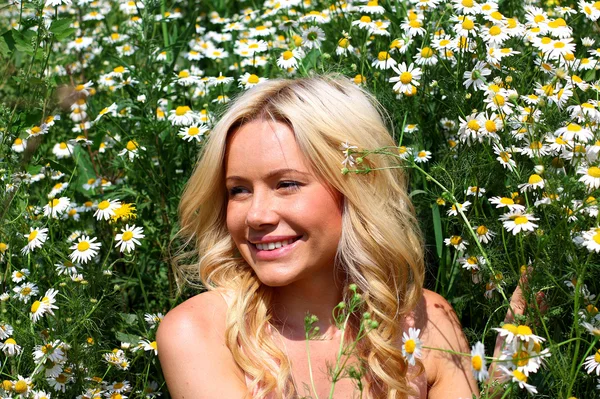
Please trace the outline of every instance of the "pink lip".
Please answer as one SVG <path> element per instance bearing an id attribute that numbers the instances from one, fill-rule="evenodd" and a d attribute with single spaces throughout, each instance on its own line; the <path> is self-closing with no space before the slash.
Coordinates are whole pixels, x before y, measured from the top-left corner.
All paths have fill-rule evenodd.
<path id="1" fill-rule="evenodd" d="M 279 248 L 271 251 L 265 250 L 259 250 L 255 245 L 251 244 L 250 246 L 251 250 L 256 256 L 257 260 L 274 260 L 281 257 L 285 256 L 289 253 L 294 250 L 297 245 L 302 241 L 301 237 L 291 244 Z M 277 241 L 283 241 L 282 239 Z M 272 242 L 271 240 L 267 242 Z"/>

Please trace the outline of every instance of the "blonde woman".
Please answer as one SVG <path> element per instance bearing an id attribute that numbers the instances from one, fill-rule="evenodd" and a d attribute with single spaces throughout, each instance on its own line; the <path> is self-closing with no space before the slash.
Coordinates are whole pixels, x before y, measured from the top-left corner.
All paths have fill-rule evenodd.
<path id="1" fill-rule="evenodd" d="M 393 157 L 371 155 L 362 163 L 381 170 L 363 175 L 341 174 L 342 162 L 351 162 L 339 148 L 342 143 L 368 149 L 395 145 L 373 97 L 344 78 L 318 77 L 303 79 L 267 81 L 244 93 L 232 104 L 211 133 L 200 160 L 180 201 L 181 233 L 192 249 L 186 255 L 195 255 L 195 260 L 184 266 L 179 258 L 178 277 L 189 284 L 201 283 L 207 290 L 171 310 L 161 323 L 157 336 L 161 363 L 172 398 L 204 399 L 330 397 L 331 385 L 327 365 L 335 364 L 342 335 L 331 318 L 332 309 L 341 301 L 347 301 L 348 286 L 355 283 L 364 300 L 360 314 L 367 311 L 380 325 L 360 341 L 352 361 L 364 365 L 362 398 L 420 398 L 443 399 L 470 398 L 479 392 L 471 371 L 470 359 L 425 347 L 465 353 L 471 352 L 458 320 L 447 300 L 423 288 L 424 271 L 422 242 L 413 208 L 407 195 L 405 175 Z M 419 328 L 422 347 L 420 360 L 402 356 L 402 334 Z M 335 384 L 333 398 L 359 397 L 359 392 L 351 379 L 343 379 Z M 320 339 L 305 341 L 304 320 L 307 313 L 317 315 Z M 355 319 L 343 336 L 351 342 L 361 320 Z"/>

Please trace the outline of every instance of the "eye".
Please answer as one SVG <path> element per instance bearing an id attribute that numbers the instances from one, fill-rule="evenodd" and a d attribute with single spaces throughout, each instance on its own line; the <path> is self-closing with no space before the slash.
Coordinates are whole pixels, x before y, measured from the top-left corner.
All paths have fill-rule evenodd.
<path id="1" fill-rule="evenodd" d="M 300 183 L 299 183 L 295 181 L 283 181 L 279 183 L 279 187 L 284 188 L 290 191 L 296 191 L 300 189 Z"/>
<path id="2" fill-rule="evenodd" d="M 236 187 L 232 187 L 228 192 L 229 196 L 234 196 L 241 193 L 245 190 L 247 190 L 243 187 L 238 186 Z"/>

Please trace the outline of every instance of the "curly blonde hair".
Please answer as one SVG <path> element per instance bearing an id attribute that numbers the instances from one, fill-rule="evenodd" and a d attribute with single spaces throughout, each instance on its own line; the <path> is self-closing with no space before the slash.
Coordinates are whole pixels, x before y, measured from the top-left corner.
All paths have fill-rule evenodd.
<path id="1" fill-rule="evenodd" d="M 364 361 L 367 371 L 365 379 L 366 395 L 370 398 L 400 398 L 414 394 L 407 379 L 408 366 L 400 350 L 402 329 L 400 321 L 413 310 L 422 296 L 424 272 L 422 239 L 413 208 L 407 194 L 406 176 L 394 157 L 371 154 L 362 163 L 378 171 L 359 175 L 339 173 L 344 156 L 339 147 L 344 141 L 363 149 L 396 146 L 384 122 L 382 108 L 371 94 L 353 84 L 347 78 L 331 75 L 290 80 L 269 80 L 243 93 L 232 103 L 211 132 L 197 165 L 186 187 L 179 206 L 181 228 L 179 235 L 185 242 L 184 248 L 175 259 L 175 271 L 178 282 L 204 287 L 210 290 L 224 288 L 235 294 L 227 315 L 226 342 L 237 364 L 252 380 L 251 392 L 254 388 L 258 399 L 274 393 L 279 397 L 292 397 L 295 393 L 291 378 L 291 364 L 268 331 L 272 318 L 272 289 L 261 283 L 251 268 L 240 255 L 226 227 L 226 207 L 227 197 L 224 181 L 224 164 L 228 135 L 243 124 L 259 119 L 273 119 L 287 124 L 293 131 L 299 147 L 319 179 L 327 183 L 343 195 L 342 232 L 336 256 L 335 266 L 342 269 L 346 278 L 344 285 L 356 284 L 364 297 L 363 311 L 369 311 L 379 323 L 379 327 L 367 335 L 358 348 L 358 358 Z"/>

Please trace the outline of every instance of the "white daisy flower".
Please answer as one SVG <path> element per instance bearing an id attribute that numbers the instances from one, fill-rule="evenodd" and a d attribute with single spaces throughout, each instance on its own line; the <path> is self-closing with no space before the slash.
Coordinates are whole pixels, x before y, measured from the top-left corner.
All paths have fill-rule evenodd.
<path id="1" fill-rule="evenodd" d="M 135 158 L 139 156 L 140 151 L 145 151 L 146 149 L 145 147 L 138 144 L 136 140 L 129 140 L 126 145 L 124 149 L 123 149 L 117 154 L 120 156 L 128 155 L 129 161 L 133 161 Z"/>
<path id="2" fill-rule="evenodd" d="M 597 227 L 587 231 L 582 234 L 583 242 L 582 244 L 587 248 L 589 252 L 596 252 L 596 253 L 600 252 L 600 227 Z"/>
<path id="3" fill-rule="evenodd" d="M 19 283 L 24 280 L 30 275 L 30 271 L 29 270 L 24 268 L 25 269 L 16 270 L 13 272 L 11 278 L 13 282 L 18 283 Z"/>
<path id="4" fill-rule="evenodd" d="M 595 354 L 586 358 L 584 365 L 585 368 L 587 373 L 590 374 L 596 373 L 596 375 L 600 376 L 600 350 L 597 350 Z"/>
<path id="5" fill-rule="evenodd" d="M 175 110 L 171 110 L 169 113 L 168 119 L 173 126 L 189 126 L 193 124 L 198 122 L 199 118 L 197 114 L 188 106 L 178 106 Z"/>
<path id="6" fill-rule="evenodd" d="M 416 163 L 424 163 L 428 162 L 431 158 L 431 152 L 425 150 L 421 150 L 415 154 L 415 158 L 414 159 Z"/>
<path id="7" fill-rule="evenodd" d="M 55 297 L 58 293 L 58 291 L 54 289 L 49 289 L 41 299 L 34 302 L 33 303 L 30 310 L 30 316 L 35 324 L 44 314 L 48 313 L 54 316 L 53 309 L 58 309 L 58 306 L 55 305 Z"/>
<path id="8" fill-rule="evenodd" d="M 27 245 L 21 249 L 22 254 L 28 254 L 37 248 L 41 248 L 43 244 L 47 238 L 48 228 L 34 228 L 30 227 L 30 234 L 24 234 L 24 237 L 28 239 Z"/>
<path id="9" fill-rule="evenodd" d="M 380 51 L 377 56 L 377 58 L 373 60 L 372 65 L 374 67 L 381 70 L 386 70 L 392 68 L 397 65 L 397 61 L 392 58 L 389 52 L 385 51 Z M 399 81 L 399 76 L 397 80 L 391 81 L 395 78 L 390 79 L 390 82 Z M 402 73 L 394 69 L 399 75 Z"/>
<path id="10" fill-rule="evenodd" d="M 96 211 L 93 216 L 98 220 L 108 220 L 115 215 L 115 210 L 121 206 L 119 199 L 113 199 L 111 200 L 104 200 L 98 203 Z"/>
<path id="11" fill-rule="evenodd" d="M 68 197 L 61 197 L 58 199 L 54 198 L 50 200 L 48 204 L 43 207 L 44 212 L 44 216 L 51 218 L 57 219 L 69 206 L 71 202 Z"/>
<path id="12" fill-rule="evenodd" d="M 446 246 L 452 246 L 458 251 L 464 251 L 469 243 L 462 238 L 462 237 L 458 235 L 454 235 L 449 238 L 444 239 L 444 242 Z"/>
<path id="13" fill-rule="evenodd" d="M 415 68 L 414 63 L 407 67 L 405 63 L 403 62 L 396 67 L 396 65 L 392 65 L 392 69 L 397 75 L 390 78 L 388 82 L 396 84 L 393 87 L 393 91 L 411 95 L 413 93 L 413 88 L 420 86 L 419 80 L 421 76 L 421 68 Z"/>
<path id="14" fill-rule="evenodd" d="M 163 319 L 164 315 L 161 313 L 152 314 L 146 313 L 144 316 L 145 321 L 149 324 L 149 328 L 153 328 L 157 326 Z"/>
<path id="15" fill-rule="evenodd" d="M 14 330 L 12 326 L 8 324 L 4 323 L 0 323 L 0 340 L 4 340 L 11 336 L 12 335 Z"/>
<path id="16" fill-rule="evenodd" d="M 90 238 L 89 236 L 83 235 L 82 237 L 78 238 L 78 242 L 69 248 L 74 251 L 68 256 L 73 262 L 80 263 L 86 263 L 95 256 L 97 255 L 98 251 L 101 246 L 101 243 L 94 242 L 98 239 L 96 237 Z"/>
<path id="17" fill-rule="evenodd" d="M 180 130 L 178 134 L 183 140 L 190 142 L 194 140 L 197 142 L 201 141 L 204 136 L 204 134 L 210 130 L 207 126 L 202 124 L 198 125 L 199 124 L 195 124 L 188 127 L 185 127 Z"/>
<path id="18" fill-rule="evenodd" d="M 525 183 L 518 185 L 519 188 L 521 192 L 532 191 L 538 188 L 543 189 L 545 185 L 545 181 L 540 175 L 536 174 L 532 174 L 529 178 L 527 183 Z"/>
<path id="19" fill-rule="evenodd" d="M 512 379 L 512 382 L 518 383 L 519 387 L 526 390 L 530 393 L 537 393 L 537 389 L 534 386 L 527 383 L 528 377 L 524 373 L 517 370 L 510 370 L 503 366 L 497 367 L 508 377 Z"/>
<path id="20" fill-rule="evenodd" d="M 127 224 L 125 228 L 121 230 L 123 232 L 116 235 L 115 238 L 116 242 L 115 247 L 120 247 L 120 252 L 125 252 L 129 253 L 134 249 L 136 245 L 142 245 L 138 240 L 145 237 L 142 227 L 137 227 L 134 225 L 130 226 Z"/>
<path id="21" fill-rule="evenodd" d="M 25 303 L 28 303 L 32 296 L 37 295 L 39 291 L 38 287 L 34 284 L 29 282 L 22 285 L 14 287 L 13 290 L 14 293 L 13 298 L 17 299 Z"/>
<path id="22" fill-rule="evenodd" d="M 410 327 L 408 334 L 404 331 L 402 340 L 403 342 L 402 349 L 402 353 L 405 358 L 410 365 L 414 366 L 416 363 L 416 359 L 421 357 L 422 343 L 419 338 L 420 330 Z"/>
<path id="23" fill-rule="evenodd" d="M 583 166 L 577 169 L 577 174 L 581 174 L 583 176 L 578 180 L 584 183 L 590 191 L 591 190 L 600 188 L 600 168 L 596 166 L 592 166 L 588 168 Z"/>
<path id="24" fill-rule="evenodd" d="M 154 352 L 154 355 L 158 355 L 158 347 L 156 341 L 152 341 L 152 342 L 146 339 L 144 339 L 140 341 L 138 346 L 139 348 L 144 350 L 145 351 Z"/>
<path id="25" fill-rule="evenodd" d="M 27 140 L 19 138 L 16 138 L 13 143 L 11 147 L 14 152 L 21 153 L 24 151 L 27 145 Z"/>
<path id="26" fill-rule="evenodd" d="M 0 342 L 0 349 L 3 353 L 4 351 L 5 356 L 12 357 L 20 354 L 22 350 L 21 346 L 17 344 L 17 343 L 13 338 L 9 338 L 4 341 L 5 342 Z"/>
<path id="27" fill-rule="evenodd" d="M 463 203 L 457 203 L 452 205 L 451 208 L 447 211 L 447 215 L 450 216 L 458 216 L 458 211 L 466 212 L 471 204 L 471 202 L 470 201 L 466 201 Z"/>
<path id="28" fill-rule="evenodd" d="M 496 205 L 496 208 L 502 208 L 506 207 L 511 211 L 524 211 L 525 209 L 524 205 L 516 204 L 513 199 L 507 197 L 503 197 L 495 196 L 496 197 L 491 197 L 489 200 L 490 203 Z"/>
<path id="29" fill-rule="evenodd" d="M 255 74 L 250 74 L 249 72 L 245 72 L 238 80 L 239 84 L 239 87 L 242 87 L 247 90 L 248 89 L 257 85 L 269 79 L 266 78 L 260 77 L 259 76 Z"/>
<path id="30" fill-rule="evenodd" d="M 477 342 L 473 347 L 471 353 L 471 360 L 472 370 L 474 378 L 481 382 L 487 379 L 489 375 L 486 364 L 485 355 L 485 351 L 483 343 Z"/>
<path id="31" fill-rule="evenodd" d="M 512 232 L 514 236 L 520 232 L 532 231 L 539 226 L 533 222 L 539 220 L 531 214 L 527 213 L 523 213 L 519 211 L 504 213 L 500 218 L 503 222 L 503 226 L 505 227 L 508 232 Z"/>
<path id="32" fill-rule="evenodd" d="M 298 62 L 305 54 L 299 49 L 297 48 L 292 50 L 287 50 L 281 53 L 280 57 L 277 60 L 277 64 L 281 69 L 297 68 Z"/>
<path id="33" fill-rule="evenodd" d="M 320 27 L 312 26 L 307 29 L 301 29 L 302 46 L 308 49 L 319 48 L 321 47 L 321 44 L 325 38 L 325 33 Z"/>

